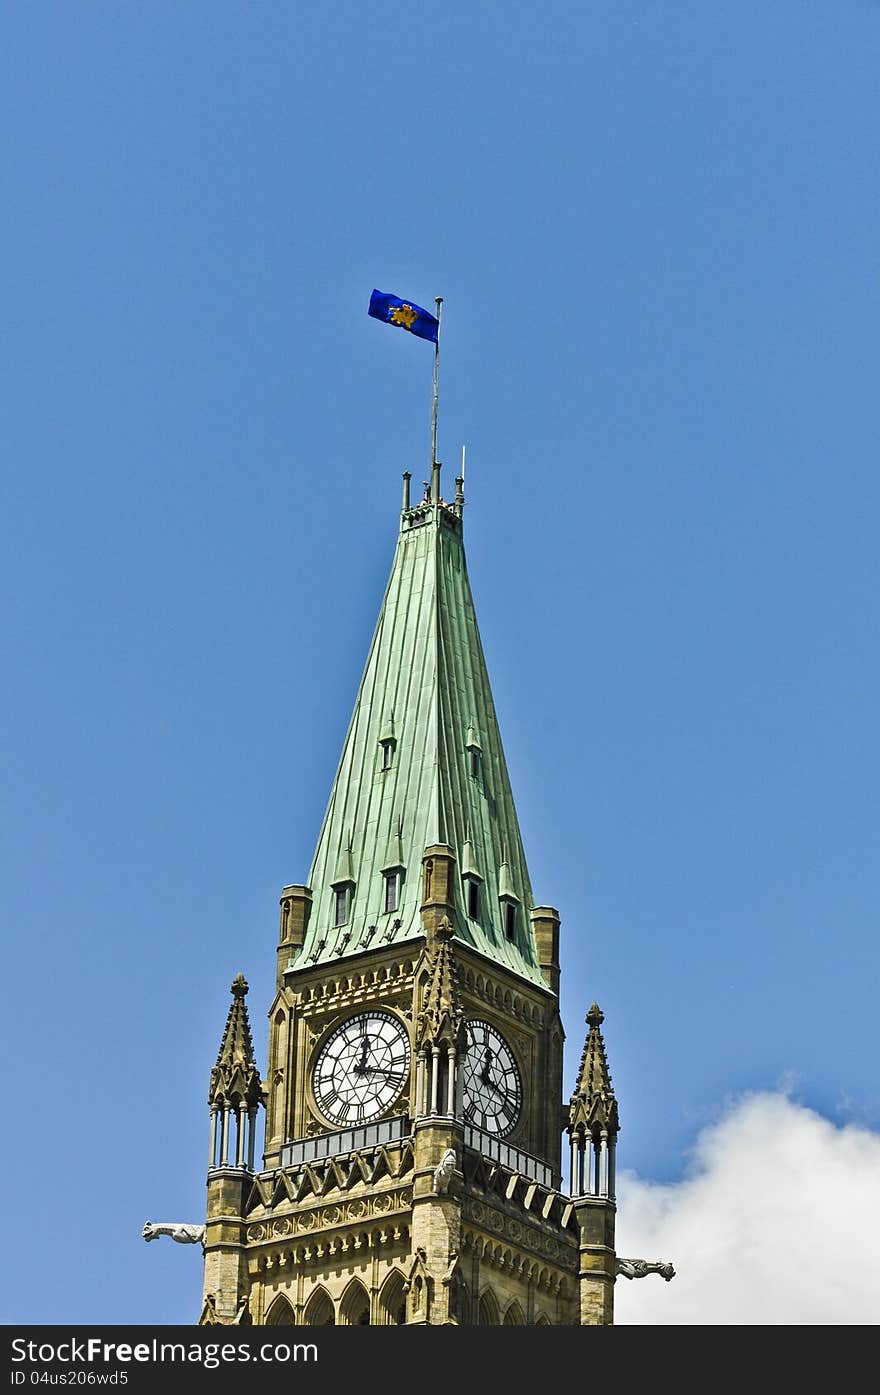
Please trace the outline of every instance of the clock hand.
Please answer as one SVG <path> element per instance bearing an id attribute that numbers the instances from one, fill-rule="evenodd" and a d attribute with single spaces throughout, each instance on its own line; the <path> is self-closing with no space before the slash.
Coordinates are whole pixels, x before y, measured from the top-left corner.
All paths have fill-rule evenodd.
<path id="1" fill-rule="evenodd" d="M 366 1035 L 362 1040 L 361 1045 L 361 1056 L 359 1061 L 353 1068 L 353 1072 L 358 1075 L 364 1075 L 367 1073 L 366 1060 L 369 1050 L 369 1039 Z"/>
<path id="2" fill-rule="evenodd" d="M 486 1078 L 482 1082 L 490 1087 L 503 1101 L 507 1102 L 507 1093 L 490 1078 Z"/>

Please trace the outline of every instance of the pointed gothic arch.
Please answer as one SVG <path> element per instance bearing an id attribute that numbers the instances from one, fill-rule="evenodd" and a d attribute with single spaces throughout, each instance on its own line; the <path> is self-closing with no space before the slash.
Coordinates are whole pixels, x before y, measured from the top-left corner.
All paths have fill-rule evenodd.
<path id="1" fill-rule="evenodd" d="M 341 1325 L 370 1325 L 370 1297 L 362 1282 L 354 1277 L 346 1288 L 339 1305 L 339 1320 Z"/>
<path id="2" fill-rule="evenodd" d="M 335 1325 L 336 1321 L 335 1309 L 329 1294 L 320 1284 L 312 1293 L 305 1307 L 303 1318 L 304 1325 Z"/>
<path id="3" fill-rule="evenodd" d="M 406 1325 L 406 1291 L 403 1275 L 395 1269 L 388 1277 L 382 1287 L 379 1298 L 380 1322 L 384 1325 Z"/>
<path id="4" fill-rule="evenodd" d="M 549 1318 L 546 1314 L 542 1313 L 536 1317 L 535 1324 L 537 1326 L 552 1325 Z"/>
<path id="5" fill-rule="evenodd" d="M 513 1301 L 506 1310 L 502 1325 L 509 1326 L 523 1326 L 525 1323 L 521 1307 L 517 1301 Z"/>
<path id="6" fill-rule="evenodd" d="M 491 1289 L 485 1289 L 480 1296 L 478 1308 L 478 1326 L 490 1326 L 501 1325 L 500 1313 L 497 1301 Z"/>
<path id="7" fill-rule="evenodd" d="M 283 1294 L 277 1296 L 271 1304 L 265 1318 L 265 1325 L 295 1325 L 295 1313 L 288 1299 Z"/>

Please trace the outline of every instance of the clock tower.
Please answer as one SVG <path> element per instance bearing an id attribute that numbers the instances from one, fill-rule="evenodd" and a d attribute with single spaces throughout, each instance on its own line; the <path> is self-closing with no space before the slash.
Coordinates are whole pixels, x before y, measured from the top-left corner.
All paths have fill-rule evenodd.
<path id="1" fill-rule="evenodd" d="M 609 1325 L 613 1320 L 615 1241 L 614 1162 L 618 1119 L 596 1004 L 587 1015 L 588 1031 L 573 1094 L 564 1101 L 558 911 L 533 896 L 465 563 L 462 479 L 452 502 L 442 500 L 437 466 L 423 500 L 411 505 L 407 473 L 392 568 L 308 876 L 281 889 L 275 996 L 270 1006 L 267 1076 L 256 1065 L 242 975 L 232 983 L 232 1003 L 210 1086 L 211 1132 L 202 1323 L 325 1324 Z M 266 1109 L 263 1158 L 255 1158 L 256 1119 Z"/>

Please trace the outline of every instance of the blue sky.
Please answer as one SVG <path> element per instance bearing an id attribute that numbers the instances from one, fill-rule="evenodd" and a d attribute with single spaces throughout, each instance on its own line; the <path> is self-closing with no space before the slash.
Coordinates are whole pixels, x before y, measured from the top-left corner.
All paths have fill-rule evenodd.
<path id="1" fill-rule="evenodd" d="M 372 287 L 444 306 L 439 445 L 448 482 L 467 443 L 466 538 L 471 579 L 536 898 L 561 909 L 567 1091 L 573 1085 L 588 1003 L 598 998 L 621 1116 L 620 1162 L 637 1184 L 678 1197 L 732 1117 L 767 1124 L 766 1153 L 815 1127 L 841 1143 L 839 1186 L 850 1186 L 880 1130 L 875 1021 L 878 972 L 878 326 L 880 5 L 874 0 L 547 4 L 335 5 L 7 3 L 0 18 L 2 219 L 2 798 L 0 836 L 10 1140 L 22 1184 L 6 1237 L 18 1264 L 0 1291 L 6 1321 L 190 1322 L 201 1306 L 198 1256 L 139 1238 L 144 1219 L 201 1219 L 208 1144 L 207 1089 L 235 973 L 243 970 L 262 1067 L 281 885 L 305 879 L 392 556 L 403 469 L 425 479 L 430 449 L 431 347 L 367 318 Z M 74 1258 L 66 1283 L 47 1287 L 45 1252 L 63 1246 Z M 686 1226 L 661 1237 L 680 1269 L 689 1241 Z"/>

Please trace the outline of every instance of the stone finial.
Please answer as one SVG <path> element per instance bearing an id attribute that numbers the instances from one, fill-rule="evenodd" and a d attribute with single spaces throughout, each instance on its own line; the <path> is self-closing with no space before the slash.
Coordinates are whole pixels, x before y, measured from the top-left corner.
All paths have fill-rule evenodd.
<path id="1" fill-rule="evenodd" d="M 590 1132 L 601 1129 L 615 1134 L 619 1128 L 618 1108 L 612 1085 L 601 1028 L 605 1018 L 597 1002 L 593 1002 L 585 1018 L 588 1030 L 580 1063 L 576 1085 L 570 1101 L 569 1116 L 569 1129 L 573 1130 L 580 1126 Z"/>
<path id="2" fill-rule="evenodd" d="M 452 940 L 453 932 L 453 927 L 449 917 L 443 916 L 436 927 L 434 934 L 437 940 L 446 941 Z"/>
<path id="3" fill-rule="evenodd" d="M 262 1097 L 262 1087 L 255 1057 L 248 1013 L 245 999 L 250 987 L 240 972 L 231 984 L 232 1003 L 230 1007 L 216 1062 L 211 1073 L 209 1103 L 214 1104 L 243 1101 L 250 1105 L 256 1105 Z"/>

